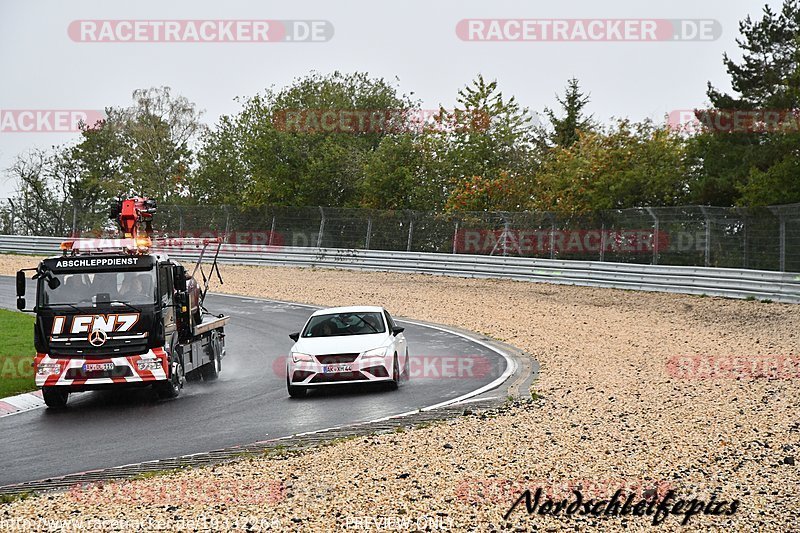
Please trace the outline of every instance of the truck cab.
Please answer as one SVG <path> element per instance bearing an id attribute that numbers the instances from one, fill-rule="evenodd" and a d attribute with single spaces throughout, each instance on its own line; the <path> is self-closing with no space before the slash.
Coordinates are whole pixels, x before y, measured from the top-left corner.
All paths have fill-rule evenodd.
<path id="1" fill-rule="evenodd" d="M 89 248 L 68 241 L 61 245 L 66 255 L 44 259 L 36 269 L 37 292 L 33 311 L 36 315 L 34 341 L 37 354 L 34 360 L 35 384 L 42 388 L 44 400 L 49 407 L 64 408 L 71 392 L 128 387 L 152 386 L 160 397 L 169 398 L 179 395 L 187 376 L 213 380 L 217 378 L 224 355 L 224 327 L 228 317 L 209 317 L 204 323 L 201 302 L 201 291 L 182 265 L 165 254 L 142 253 L 142 246 L 123 246 L 121 251 L 108 253 L 115 243 Z M 18 272 L 18 307 L 24 308 L 25 273 Z"/>

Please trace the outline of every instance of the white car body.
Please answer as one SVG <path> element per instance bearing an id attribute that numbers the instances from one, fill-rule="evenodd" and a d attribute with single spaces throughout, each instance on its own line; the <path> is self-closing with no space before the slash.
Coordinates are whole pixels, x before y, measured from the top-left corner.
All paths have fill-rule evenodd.
<path id="1" fill-rule="evenodd" d="M 400 327 L 399 330 L 390 315 L 383 307 L 363 306 L 324 309 L 313 313 L 299 333 L 287 360 L 287 386 L 291 396 L 303 395 L 307 388 L 350 383 L 386 382 L 392 386 L 398 385 L 400 380 L 408 378 L 409 360 L 407 343 Z M 380 316 L 380 324 L 374 323 L 368 330 L 363 318 L 373 322 Z M 347 328 L 333 330 L 331 324 L 351 325 Z M 362 333 L 374 328 L 381 331 L 377 333 Z M 320 326 L 327 327 L 326 331 L 319 330 Z"/>

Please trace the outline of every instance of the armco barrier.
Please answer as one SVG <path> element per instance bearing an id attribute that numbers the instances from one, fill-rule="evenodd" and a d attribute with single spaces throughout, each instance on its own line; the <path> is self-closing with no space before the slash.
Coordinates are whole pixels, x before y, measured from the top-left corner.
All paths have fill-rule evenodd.
<path id="1" fill-rule="evenodd" d="M 744 298 L 768 299 L 779 302 L 800 303 L 800 273 L 697 267 L 661 266 L 633 264 L 472 255 L 365 250 L 274 247 L 237 245 L 223 245 L 219 258 L 220 262 L 235 264 L 352 269 L 435 274 L 465 277 L 498 278 L 587 286 Z M 21 236 L 0 236 L 0 253 L 54 255 L 58 253 L 61 238 Z M 176 258 L 190 260 L 198 256 L 199 250 L 184 248 L 173 248 L 166 250 Z"/>

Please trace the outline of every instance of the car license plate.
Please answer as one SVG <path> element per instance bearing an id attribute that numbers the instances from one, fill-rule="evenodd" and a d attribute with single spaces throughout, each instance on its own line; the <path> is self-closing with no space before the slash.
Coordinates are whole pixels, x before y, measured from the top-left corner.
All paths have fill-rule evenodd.
<path id="1" fill-rule="evenodd" d="M 102 371 L 106 371 L 113 370 L 115 366 L 114 363 L 88 363 L 83 365 L 83 369 L 85 372 Z"/>
<path id="2" fill-rule="evenodd" d="M 331 373 L 352 372 L 352 365 L 323 365 L 323 373 Z"/>

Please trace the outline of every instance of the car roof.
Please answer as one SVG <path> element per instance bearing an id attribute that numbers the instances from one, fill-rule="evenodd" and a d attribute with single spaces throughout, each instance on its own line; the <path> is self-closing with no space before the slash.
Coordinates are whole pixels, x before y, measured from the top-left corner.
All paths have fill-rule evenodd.
<path id="1" fill-rule="evenodd" d="M 312 316 L 316 316 L 320 315 L 342 313 L 374 312 L 382 313 L 385 309 L 379 306 L 348 306 L 344 307 L 337 307 L 322 309 L 313 313 Z"/>

